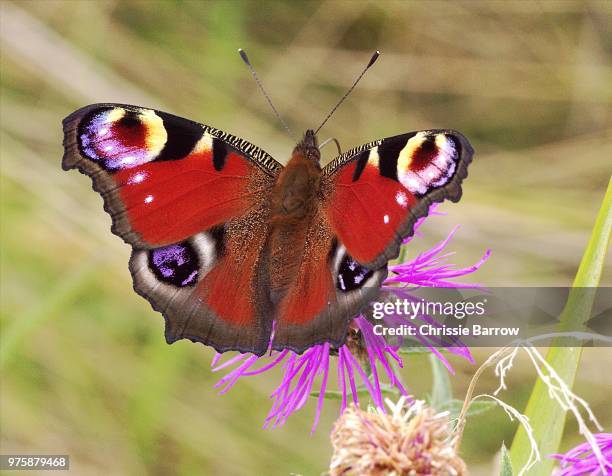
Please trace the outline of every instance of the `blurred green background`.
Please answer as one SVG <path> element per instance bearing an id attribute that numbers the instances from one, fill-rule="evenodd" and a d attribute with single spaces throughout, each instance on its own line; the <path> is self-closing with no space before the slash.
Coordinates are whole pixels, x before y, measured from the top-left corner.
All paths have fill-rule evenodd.
<path id="1" fill-rule="evenodd" d="M 462 226 L 451 246 L 457 265 L 469 265 L 492 247 L 493 257 L 471 280 L 491 286 L 570 285 L 612 170 L 611 2 L 560 1 L 454 2 L 317 1 L 313 2 L 77 1 L 0 1 L 1 72 L 1 357 L 0 420 L 2 453 L 70 453 L 73 474 L 246 475 L 321 474 L 327 467 L 331 451 L 328 436 L 339 409 L 337 402 L 327 401 L 318 430 L 310 436 L 314 401 L 278 430 L 261 430 L 279 371 L 241 382 L 227 395 L 219 397 L 212 387 L 218 376 L 210 372 L 211 349 L 185 341 L 167 347 L 163 338 L 163 320 L 133 291 L 127 265 L 130 248 L 109 232 L 110 220 L 85 176 L 61 171 L 61 119 L 84 104 L 107 101 L 140 104 L 188 117 L 246 138 L 285 162 L 293 145 L 276 121 L 235 50 L 245 48 L 277 106 L 295 131 L 317 126 L 377 48 L 383 56 L 320 134 L 338 138 L 344 149 L 375 139 L 417 129 L 446 127 L 461 130 L 473 143 L 477 153 L 460 204 L 441 207 L 449 215 L 430 219 L 408 252 L 409 256 L 441 239 L 456 223 Z M 473 474 L 490 475 L 502 440 L 509 446 L 515 427 L 500 410 L 476 417 L 468 424 L 463 450 Z M 575 390 L 588 400 L 608 431 L 612 422 L 610 370 L 611 349 L 586 349 Z M 522 409 L 535 378 L 529 363 L 521 359 L 502 398 Z M 403 375 L 411 392 L 422 398 L 431 384 L 426 358 L 409 358 Z M 452 379 L 456 395 L 460 397 L 476 367 L 453 358 L 458 374 Z M 578 442 L 574 425 L 570 422 L 563 448 Z M 489 392 L 497 385 L 489 374 L 481 388 Z M 474 350 L 480 363 L 493 349 Z M 612 285 L 610 265 L 601 284 Z"/>

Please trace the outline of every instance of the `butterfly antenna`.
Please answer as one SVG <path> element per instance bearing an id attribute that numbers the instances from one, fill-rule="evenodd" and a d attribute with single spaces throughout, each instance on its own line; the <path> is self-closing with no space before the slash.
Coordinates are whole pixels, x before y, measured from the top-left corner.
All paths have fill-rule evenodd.
<path id="1" fill-rule="evenodd" d="M 262 93 L 266 99 L 268 103 L 278 119 L 286 130 L 290 137 L 294 140 L 295 139 L 288 125 L 282 118 L 272 102 L 269 96 L 266 92 L 256 72 L 250 62 L 246 53 L 243 49 L 239 48 L 238 51 L 242 59 L 249 69 L 259 88 Z"/>
<path id="2" fill-rule="evenodd" d="M 380 55 L 380 52 L 377 50 L 372 56 L 370 60 L 359 76 L 357 78 L 349 89 L 333 108 L 326 117 L 318 128 L 316 129 L 315 134 L 320 130 L 333 114 L 349 95 L 353 90 L 369 68 L 374 64 Z"/>

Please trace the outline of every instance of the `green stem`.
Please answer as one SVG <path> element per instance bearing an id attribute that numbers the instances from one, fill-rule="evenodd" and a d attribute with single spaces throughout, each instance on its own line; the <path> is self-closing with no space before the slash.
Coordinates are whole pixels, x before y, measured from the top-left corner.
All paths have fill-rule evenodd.
<path id="1" fill-rule="evenodd" d="M 605 256 L 609 246 L 612 224 L 612 179 L 611 179 L 589 241 L 573 283 L 573 287 L 561 316 L 560 330 L 569 329 L 577 329 L 589 319 L 597 286 L 600 281 L 604 266 Z M 536 440 L 544 459 L 530 471 L 528 475 L 550 475 L 555 462 L 546 456 L 558 452 L 564 429 L 566 412 L 550 399 L 547 387 L 539 378 L 532 391 L 525 413 L 532 424 Z M 570 347 L 567 341 L 559 339 L 554 341 L 546 357 L 547 361 L 571 389 L 574 383 L 582 351 L 582 347 Z M 524 464 L 531 449 L 526 433 L 523 428 L 519 426 L 511 448 L 510 457 L 514 468 L 521 468 Z"/>

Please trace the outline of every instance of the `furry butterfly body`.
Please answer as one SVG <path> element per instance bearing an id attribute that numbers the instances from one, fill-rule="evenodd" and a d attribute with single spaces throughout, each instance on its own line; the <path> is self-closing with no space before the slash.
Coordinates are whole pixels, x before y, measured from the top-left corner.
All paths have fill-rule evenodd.
<path id="1" fill-rule="evenodd" d="M 80 109 L 64 119 L 64 169 L 75 168 L 90 176 L 113 220 L 112 231 L 133 247 L 129 266 L 136 290 L 166 317 L 166 338 L 169 343 L 184 338 L 210 345 L 220 352 L 235 350 L 263 355 L 272 340 L 273 349 L 290 349 L 299 353 L 317 343 L 329 342 L 337 348 L 344 342 L 350 320 L 378 295 L 390 259 L 397 257 L 402 240 L 412 234 L 414 222 L 427 213 L 431 204 L 447 198 L 457 202 L 473 149 L 461 134 L 447 130 L 414 132 L 372 142 L 346 152 L 322 168 L 316 134 L 308 130 L 284 167 L 267 153 L 244 140 L 205 125 L 152 109 L 118 104 L 96 104 Z"/>

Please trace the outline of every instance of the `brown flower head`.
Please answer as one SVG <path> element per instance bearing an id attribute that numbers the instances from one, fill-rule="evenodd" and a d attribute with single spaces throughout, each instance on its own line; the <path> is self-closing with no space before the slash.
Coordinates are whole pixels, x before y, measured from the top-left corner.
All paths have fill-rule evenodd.
<path id="1" fill-rule="evenodd" d="M 418 476 L 422 475 L 435 476 L 463 476 L 468 473 L 465 464 L 455 451 L 447 412 L 438 414 L 419 400 L 411 404 L 402 396 L 396 405 L 386 400 L 391 412 L 387 414 L 379 410 L 365 411 L 355 406 L 349 407 L 337 421 L 331 435 L 333 450 L 330 472 L 331 476 L 348 475 L 371 476 Z"/>

